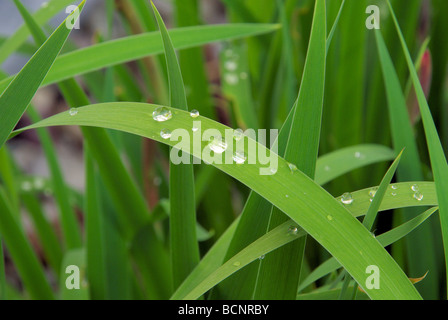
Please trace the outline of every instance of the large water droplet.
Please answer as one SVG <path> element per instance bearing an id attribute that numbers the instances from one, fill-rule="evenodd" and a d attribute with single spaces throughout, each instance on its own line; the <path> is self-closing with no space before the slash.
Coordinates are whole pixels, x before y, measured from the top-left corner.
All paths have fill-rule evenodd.
<path id="1" fill-rule="evenodd" d="M 71 108 L 69 111 L 69 115 L 71 116 L 75 116 L 78 112 L 79 111 L 75 108 Z"/>
<path id="2" fill-rule="evenodd" d="M 169 120 L 172 118 L 172 114 L 171 112 L 168 108 L 164 107 L 158 107 L 153 113 L 153 118 L 155 121 L 162 122 Z"/>
<path id="3" fill-rule="evenodd" d="M 418 185 L 415 184 L 411 186 L 411 190 L 415 192 L 419 190 L 419 189 Z"/>
<path id="4" fill-rule="evenodd" d="M 413 198 L 419 201 L 423 200 L 423 196 L 424 198 L 423 194 L 417 191 L 416 191 L 413 196 Z"/>
<path id="5" fill-rule="evenodd" d="M 353 203 L 354 200 L 351 194 L 349 193 L 344 193 L 341 198 L 341 202 L 344 204 L 348 205 Z"/>
<path id="6" fill-rule="evenodd" d="M 288 230 L 288 234 L 293 235 L 297 235 L 298 233 L 298 228 L 295 226 L 290 226 Z"/>
<path id="7" fill-rule="evenodd" d="M 238 164 L 243 164 L 246 160 L 247 158 L 244 152 L 240 151 L 235 151 L 233 155 L 233 160 Z"/>
<path id="8" fill-rule="evenodd" d="M 227 144 L 225 140 L 224 139 L 220 137 L 218 138 L 213 137 L 210 139 L 210 143 L 209 145 L 210 149 L 216 153 L 220 154 L 224 152 L 227 148 Z"/>
<path id="9" fill-rule="evenodd" d="M 193 110 L 190 112 L 190 116 L 193 118 L 196 118 L 200 116 L 200 114 L 198 110 Z"/>
<path id="10" fill-rule="evenodd" d="M 163 139 L 168 139 L 170 138 L 172 133 L 171 132 L 169 129 L 163 129 L 160 134 Z"/>

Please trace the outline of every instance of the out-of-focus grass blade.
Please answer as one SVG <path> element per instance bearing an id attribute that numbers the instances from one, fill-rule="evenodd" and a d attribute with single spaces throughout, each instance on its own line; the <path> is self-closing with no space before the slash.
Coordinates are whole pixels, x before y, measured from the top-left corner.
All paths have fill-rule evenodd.
<path id="1" fill-rule="evenodd" d="M 341 202 L 336 200 L 299 170 L 292 172 L 286 161 L 259 143 L 253 141 L 259 150 L 278 163 L 276 175 L 260 175 L 260 171 L 264 166 L 259 163 L 238 165 L 213 164 L 213 165 L 252 189 L 287 214 L 320 243 L 345 267 L 358 283 L 365 280 L 365 269 L 372 258 L 383 271 L 381 289 L 367 291 L 371 299 L 420 299 L 419 295 L 406 276 L 390 256 L 361 224 L 349 212 Z M 202 130 L 217 129 L 223 137 L 228 127 L 203 117 L 192 118 L 189 112 L 166 107 L 172 114 L 172 118 L 162 123 L 155 121 L 148 121 L 158 106 L 154 105 L 128 102 L 124 103 L 116 102 L 89 106 L 78 108 L 76 116 L 71 116 L 69 112 L 63 112 L 26 129 L 54 125 L 66 125 L 99 126 L 140 135 L 174 147 L 177 142 L 162 138 L 159 132 L 163 129 L 173 130 L 180 129 L 191 131 L 194 121 L 201 121 Z M 198 159 L 202 157 L 202 151 L 210 142 L 204 141 L 200 144 L 194 144 L 190 153 Z M 249 142 L 249 137 L 244 137 L 244 142 Z"/>
<path id="2" fill-rule="evenodd" d="M 1 116 L 0 125 L 0 147 L 2 146 L 13 129 L 25 111 L 28 105 L 41 84 L 62 48 L 69 35 L 71 30 L 67 28 L 64 21 L 52 35 L 48 39 L 29 61 L 9 85 L 0 97 L 0 112 Z M 80 11 L 84 5 L 84 0 L 80 6 Z"/>
<path id="3" fill-rule="evenodd" d="M 397 171 L 398 181 L 416 181 L 423 180 L 423 175 L 420 163 L 420 159 L 414 137 L 414 133 L 407 109 L 406 101 L 402 91 L 400 82 L 394 67 L 380 30 L 375 30 L 375 36 L 385 84 L 391 128 L 392 138 L 395 151 L 398 152 L 401 148 L 406 147 L 405 154 Z M 433 233 L 432 231 L 431 224 L 426 224 L 405 239 L 406 243 L 409 270 L 411 274 L 421 274 L 428 270 L 432 271 L 420 289 L 420 291 L 425 299 L 436 299 L 438 295 L 438 285 L 439 281 Z M 400 215 L 403 216 L 416 216 L 419 212 L 412 208 Z M 435 216 L 431 221 L 435 222 Z"/>
<path id="4" fill-rule="evenodd" d="M 3 248 L 3 242 L 0 234 L 0 300 L 6 300 L 6 284 L 5 265 L 4 261 L 5 263 Z"/>
<path id="5" fill-rule="evenodd" d="M 213 107 L 208 86 L 208 81 L 205 68 L 205 57 L 203 52 L 203 48 L 198 47 L 185 50 L 179 51 L 179 60 L 184 80 L 185 88 L 189 88 L 187 95 L 188 104 L 195 107 L 201 114 L 209 118 L 216 118 L 216 113 Z M 199 25 L 200 21 L 199 17 L 200 11 L 198 0 L 177 0 L 175 3 L 175 17 L 178 27 L 183 27 Z"/>
<path id="6" fill-rule="evenodd" d="M 440 209 L 439 214 L 443 240 L 444 244 L 445 260 L 445 270 L 448 276 L 448 197 L 445 196 L 448 192 L 448 165 L 429 107 L 424 93 L 420 83 L 418 75 L 414 67 L 413 62 L 408 49 L 391 4 L 387 1 L 399 36 L 413 82 L 419 105 L 427 142 L 436 188 Z"/>
<path id="7" fill-rule="evenodd" d="M 26 25 L 22 25 L 13 35 L 11 35 L 8 39 L 4 41 L 0 47 L 0 64 L 2 64 L 9 56 L 11 54 L 21 47 L 21 45 L 25 43 L 30 34 L 30 30 L 28 29 Z M 41 27 L 44 24 L 48 21 L 61 10 L 65 8 L 76 0 L 50 0 L 35 13 L 33 15 L 34 18 Z"/>
<path id="8" fill-rule="evenodd" d="M 31 217 L 40 240 L 45 257 L 57 276 L 59 276 L 63 254 L 60 242 L 50 223 L 48 222 L 42 209 L 41 204 L 37 198 L 31 193 L 24 193 L 21 197 Z"/>
<path id="9" fill-rule="evenodd" d="M 255 130 L 259 128 L 258 121 L 252 95 L 251 85 L 249 73 L 247 47 L 244 42 L 235 41 L 225 50 L 221 53 L 220 62 L 221 66 L 222 90 L 224 95 L 232 105 L 237 125 L 241 128 L 246 129 L 250 128 Z"/>
<path id="10" fill-rule="evenodd" d="M 170 181 L 169 185 L 170 207 L 170 236 L 171 256 L 174 288 L 178 287 L 199 262 L 199 250 L 196 232 L 196 217 L 194 189 L 194 179 L 193 164 L 175 164 L 170 161 Z M 180 68 L 172 42 L 167 29 L 156 7 L 152 4 L 153 8 L 163 40 L 168 71 L 170 99 L 170 105 L 183 110 L 188 111 L 188 107 L 183 80 Z"/>
<path id="11" fill-rule="evenodd" d="M 160 54 L 164 52 L 162 39 L 159 32 L 150 32 L 144 34 L 131 36 L 98 44 L 81 49 L 62 55 L 58 58 L 42 84 L 47 85 L 107 67 L 127 62 L 149 56 Z M 173 42 L 175 49 L 178 50 L 200 46 L 208 43 L 254 36 L 271 32 L 277 30 L 280 26 L 272 24 L 231 24 L 225 25 L 187 27 L 178 29 L 174 29 L 170 31 L 170 36 Z M 0 82 L 0 91 L 7 87 L 13 78 L 10 77 Z"/>
<path id="12" fill-rule="evenodd" d="M 95 174 L 94 162 L 87 147 L 84 154 L 85 159 L 86 182 L 85 203 L 86 229 L 86 246 L 87 276 L 89 287 L 90 297 L 95 300 L 103 300 L 106 296 L 106 276 L 104 271 L 108 269 L 105 263 L 105 257 L 104 248 L 106 244 L 104 242 L 104 225 L 102 211 L 100 204 L 98 188 L 98 183 Z"/>
<path id="13" fill-rule="evenodd" d="M 315 182 L 322 185 L 338 177 L 355 169 L 360 168 L 375 163 L 383 161 L 388 161 L 394 159 L 394 151 L 387 147 L 378 145 L 359 145 L 341 149 L 322 156 L 317 160 L 316 167 Z"/>
<path id="14" fill-rule="evenodd" d="M 79 228 L 75 213 L 69 202 L 68 192 L 67 187 L 64 181 L 63 175 L 59 165 L 54 147 L 49 134 L 45 129 L 39 129 L 38 132 L 39 138 L 42 144 L 51 174 L 55 198 L 58 204 L 61 216 L 61 221 L 63 229 L 63 234 L 65 239 L 65 243 L 68 249 L 73 249 L 81 246 L 81 237 Z M 22 4 L 19 0 L 13 0 L 26 24 L 30 30 L 37 45 L 40 46 L 46 41 L 46 36 L 32 16 Z M 41 120 L 37 111 L 31 106 L 29 107 L 28 113 L 32 121 L 36 122 Z"/>
<path id="15" fill-rule="evenodd" d="M 387 232 L 376 237 L 377 240 L 385 247 L 395 242 L 411 233 L 415 229 L 419 226 L 435 212 L 439 209 L 436 207 L 428 210 L 416 217 L 393 229 Z M 302 281 L 297 292 L 301 291 L 316 281 L 341 267 L 337 260 L 331 257 L 315 269 Z"/>
<path id="16" fill-rule="evenodd" d="M 69 250 L 65 255 L 62 264 L 60 284 L 61 300 L 89 300 L 89 292 L 86 274 L 86 267 L 85 248 L 79 248 L 77 249 Z"/>
<path id="17" fill-rule="evenodd" d="M 325 1 L 317 0 L 315 6 L 315 10 L 306 61 L 300 89 L 285 152 L 285 158 L 290 164 L 291 174 L 298 168 L 313 180 L 314 178 L 319 146 L 324 92 L 326 56 L 326 16 Z M 262 260 L 254 296 L 255 299 L 294 299 L 297 292 L 306 240 L 303 238 L 268 255 Z M 273 208 L 268 227 L 270 231 L 289 218 L 277 208 Z"/>
<path id="18" fill-rule="evenodd" d="M 32 298 L 37 299 L 54 299 L 53 293 L 43 271 L 43 269 L 25 236 L 24 232 L 13 215 L 5 194 L 3 188 L 0 188 L 0 233 L 3 238 L 9 253 L 27 290 Z"/>

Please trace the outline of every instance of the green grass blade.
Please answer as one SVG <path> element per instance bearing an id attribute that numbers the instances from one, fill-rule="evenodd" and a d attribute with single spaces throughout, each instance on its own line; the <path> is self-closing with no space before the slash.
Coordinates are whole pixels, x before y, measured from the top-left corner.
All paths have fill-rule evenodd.
<path id="1" fill-rule="evenodd" d="M 435 183 L 440 207 L 439 214 L 444 246 L 445 260 L 445 271 L 448 276 L 448 197 L 446 197 L 448 190 L 448 164 L 432 117 L 431 112 L 412 60 L 402 33 L 390 2 L 388 0 L 388 3 L 406 59 L 416 93 L 424 127 Z"/>
<path id="2" fill-rule="evenodd" d="M 3 242 L 1 236 L 0 237 L 0 300 L 6 300 L 7 296 L 6 291 L 6 284 L 5 265 L 5 261 L 3 249 Z"/>
<path id="3" fill-rule="evenodd" d="M 242 214 L 228 229 L 224 234 L 208 252 L 195 269 L 173 295 L 171 299 L 179 299 L 187 294 L 200 283 L 203 279 L 211 274 L 223 264 L 226 252 L 231 252 L 228 248 L 231 244 L 232 239 L 236 233 L 237 224 L 242 222 Z M 398 208 L 409 207 L 416 205 L 420 205 L 420 202 L 416 203 L 416 200 L 412 198 L 411 187 L 414 183 L 402 183 L 393 185 L 397 188 L 397 195 L 386 194 L 385 199 L 381 204 L 379 210 L 384 211 Z M 369 189 L 353 192 L 354 204 L 349 208 L 352 215 L 356 217 L 364 215 L 370 203 Z M 437 205 L 434 183 L 427 183 L 418 183 L 425 196 L 421 201 L 421 206 L 430 206 Z M 310 279 L 314 281 L 308 281 L 299 287 L 300 291 L 315 281 L 309 276 L 305 279 Z M 241 270 L 236 274 L 242 274 L 244 270 L 250 267 L 250 265 Z M 395 238 L 385 240 L 389 243 L 395 242 Z M 243 276 L 241 279 L 248 283 L 249 279 Z M 356 206 L 355 203 L 364 203 L 364 205 Z M 389 233 L 384 233 L 381 237 L 386 237 Z M 248 201 L 246 205 L 247 206 L 253 201 Z M 258 229 L 254 224 L 252 229 Z M 258 196 L 254 192 L 251 196 Z M 421 221 L 415 218 L 414 222 Z M 251 244 L 247 243 L 243 248 Z M 321 269 L 326 267 L 324 266 L 318 268 Z M 220 285 L 226 281 L 224 280 Z"/>
<path id="4" fill-rule="evenodd" d="M 385 247 L 392 244 L 402 238 L 409 234 L 418 227 L 435 212 L 439 209 L 436 207 L 428 210 L 416 217 L 393 229 L 375 238 Z M 320 279 L 330 273 L 340 268 L 341 266 L 336 259 L 330 258 L 323 263 L 319 266 L 301 282 L 298 292 L 300 292 L 307 287 L 316 281 Z"/>
<path id="5" fill-rule="evenodd" d="M 302 237 L 306 235 L 306 233 L 292 224 L 291 221 L 287 221 L 272 230 L 244 249 L 236 255 L 227 261 L 220 267 L 201 282 L 198 286 L 194 288 L 186 295 L 181 299 L 188 300 L 196 299 L 220 282 L 229 276 L 253 261 L 276 249 Z"/>
<path id="6" fill-rule="evenodd" d="M 319 158 L 316 164 L 316 170 L 315 179 L 316 183 L 323 185 L 336 178 L 355 169 L 379 162 L 392 160 L 395 156 L 393 150 L 387 147 L 378 145 L 371 145 L 367 144 L 365 145 L 360 145 L 344 148 L 319 157 Z"/>
<path id="7" fill-rule="evenodd" d="M 60 269 L 63 256 L 63 252 L 57 236 L 51 225 L 47 220 L 43 211 L 42 212 L 41 204 L 35 196 L 31 194 L 22 194 L 21 198 L 27 209 L 33 221 L 35 228 L 40 240 L 44 254 L 49 264 L 57 276 L 59 276 Z"/>
<path id="8" fill-rule="evenodd" d="M 258 175 L 261 168 L 259 163 L 252 165 L 213 165 L 229 175 L 235 177 L 241 182 L 251 188 L 287 214 L 337 258 L 341 263 L 357 281 L 363 283 L 365 279 L 365 269 L 372 258 L 383 271 L 381 290 L 366 290 L 372 299 L 419 299 L 420 297 L 410 282 L 394 261 L 362 225 L 347 210 L 344 206 L 297 169 L 292 175 L 287 162 L 279 156 L 277 173 L 272 176 Z M 126 102 L 103 104 L 79 108 L 76 116 L 70 116 L 69 112 L 65 112 L 47 119 L 33 126 L 66 125 L 99 126 L 136 134 L 173 146 L 175 142 L 160 137 L 160 130 L 165 129 L 174 130 L 179 128 L 190 131 L 194 121 L 188 112 L 177 109 L 170 109 L 173 116 L 171 120 L 161 123 L 151 120 L 152 114 L 157 107 L 153 105 Z M 223 137 L 228 127 L 200 116 L 196 121 L 201 121 L 203 131 L 210 128 L 218 130 Z M 208 141 L 204 141 L 199 145 L 193 145 L 192 155 L 198 158 L 202 157 L 202 149 L 208 145 Z M 277 157 L 259 143 L 257 148 L 268 155 Z M 245 142 L 250 138 L 244 137 Z M 289 194 L 289 198 L 284 197 Z"/>
<path id="9" fill-rule="evenodd" d="M 85 204 L 86 228 L 86 249 L 87 271 L 87 277 L 89 284 L 90 297 L 95 300 L 101 300 L 106 298 L 106 276 L 104 272 L 106 269 L 104 248 L 106 244 L 104 242 L 104 228 L 103 216 L 100 204 L 97 178 L 95 174 L 94 161 L 91 156 L 87 148 L 85 151 L 86 189 Z"/>
<path id="10" fill-rule="evenodd" d="M 148 56 L 160 54 L 164 52 L 163 43 L 159 32 L 150 32 L 148 33 L 131 36 L 98 44 L 81 49 L 62 55 L 58 58 L 42 84 L 47 85 L 55 83 L 80 75 L 111 66 L 135 60 Z M 268 24 L 230 24 L 228 25 L 204 26 L 188 27 L 171 30 L 170 35 L 176 50 L 186 49 L 220 41 L 249 37 L 272 32 L 278 29 L 278 25 Z M 14 78 L 10 77 L 0 82 L 0 91 L 4 90 Z"/>
<path id="11" fill-rule="evenodd" d="M 0 112 L 1 116 L 0 127 L 0 147 L 2 146 L 13 129 L 25 111 L 28 105 L 41 84 L 62 48 L 69 35 L 71 30 L 67 28 L 64 21 L 28 62 L 21 71 L 14 79 L 0 97 Z M 80 8 L 81 10 L 85 2 L 82 2 Z"/>
<path id="12" fill-rule="evenodd" d="M 3 189 L 0 188 L 0 232 L 26 289 L 32 298 L 37 299 L 54 299 L 53 293 L 43 271 L 43 269 L 37 258 L 22 229 L 18 224 L 16 219 L 13 215 L 5 194 Z"/>
<path id="13" fill-rule="evenodd" d="M 318 0 L 315 6 L 315 10 L 304 72 L 290 131 L 285 152 L 285 159 L 294 165 L 312 179 L 314 178 L 319 146 L 324 92 L 326 56 L 326 19 L 325 2 Z M 299 281 L 304 249 L 306 241 L 305 237 L 270 254 L 262 261 L 254 298 L 259 299 L 294 299 L 296 295 Z M 274 207 L 269 223 L 269 229 L 273 229 L 288 218 L 278 209 Z"/>
<path id="14" fill-rule="evenodd" d="M 196 232 L 196 217 L 194 187 L 194 179 L 193 164 L 182 164 L 178 165 L 170 162 L 170 180 L 169 184 L 170 206 L 170 234 L 171 256 L 174 288 L 178 287 L 199 262 L 199 250 Z M 168 71 L 170 98 L 170 105 L 188 111 L 187 101 L 181 71 L 171 39 L 164 23 L 153 3 L 153 8 L 162 36 L 165 49 L 165 53 Z"/>
<path id="15" fill-rule="evenodd" d="M 414 131 L 410 120 L 406 102 L 399 79 L 386 46 L 381 32 L 376 30 L 375 35 L 386 91 L 391 129 L 393 143 L 396 153 L 406 146 L 406 153 L 402 160 L 397 172 L 398 181 L 410 181 L 423 180 L 423 175 L 420 163 L 420 159 L 414 136 Z M 437 270 L 437 265 L 434 239 L 431 224 L 425 224 L 410 236 L 405 239 L 409 269 L 411 274 L 422 274 L 429 270 L 429 275 L 421 285 L 419 285 L 419 290 L 425 299 L 436 299 L 439 293 L 438 284 L 440 281 Z M 400 216 L 417 216 L 419 212 L 411 208 L 404 212 Z M 436 217 L 432 217 L 430 222 L 438 227 Z M 413 80 L 409 79 L 409 88 Z M 421 248 L 417 251 L 415 248 Z"/>

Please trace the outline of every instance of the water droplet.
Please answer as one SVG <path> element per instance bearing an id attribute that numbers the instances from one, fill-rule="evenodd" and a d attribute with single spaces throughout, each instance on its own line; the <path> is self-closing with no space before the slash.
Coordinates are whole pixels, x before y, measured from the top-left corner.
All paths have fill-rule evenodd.
<path id="1" fill-rule="evenodd" d="M 71 108 L 69 111 L 69 115 L 71 116 L 75 116 L 78 112 L 79 111 L 75 108 Z"/>
<path id="2" fill-rule="evenodd" d="M 392 196 L 396 196 L 398 194 L 396 192 L 392 192 L 391 194 Z"/>
<path id="3" fill-rule="evenodd" d="M 198 110 L 193 110 L 190 112 L 190 116 L 193 118 L 196 118 L 200 116 L 200 114 Z"/>
<path id="4" fill-rule="evenodd" d="M 417 191 L 416 191 L 413 196 L 413 198 L 419 201 L 423 200 L 423 194 Z"/>
<path id="5" fill-rule="evenodd" d="M 329 166 L 328 165 L 324 167 L 324 170 L 328 172 L 329 171 L 331 170 Z"/>
<path id="6" fill-rule="evenodd" d="M 374 197 L 378 189 L 379 188 L 375 187 L 373 188 L 369 191 L 369 195 L 372 199 Z"/>
<path id="7" fill-rule="evenodd" d="M 168 108 L 164 107 L 158 107 L 153 113 L 153 118 L 155 121 L 162 122 L 169 120 L 172 118 L 172 114 L 170 110 Z"/>
<path id="8" fill-rule="evenodd" d="M 34 181 L 34 187 L 39 190 L 43 189 L 44 185 L 44 180 L 41 178 L 36 178 Z"/>
<path id="9" fill-rule="evenodd" d="M 236 70 L 238 66 L 236 62 L 234 61 L 226 61 L 224 65 L 225 69 L 229 71 L 234 71 Z"/>
<path id="10" fill-rule="evenodd" d="M 244 133 L 242 129 L 237 129 L 235 130 L 234 130 L 233 134 L 233 138 L 235 141 L 239 141 L 244 137 Z"/>
<path id="11" fill-rule="evenodd" d="M 213 137 L 210 139 L 210 143 L 209 145 L 210 149 L 216 153 L 220 154 L 224 152 L 227 148 L 227 144 L 225 140 L 224 139 L 220 137 L 218 138 Z"/>
<path id="12" fill-rule="evenodd" d="M 391 185 L 391 189 L 396 190 L 398 189 L 398 186 L 394 185 Z"/>
<path id="13" fill-rule="evenodd" d="M 361 152 L 355 152 L 355 158 L 360 159 L 362 156 Z"/>
<path id="14" fill-rule="evenodd" d="M 270 170 L 271 174 L 276 174 L 277 170 L 277 168 L 276 167 L 272 167 Z"/>
<path id="15" fill-rule="evenodd" d="M 289 195 L 285 195 L 286 198 L 289 198 Z"/>
<path id="16" fill-rule="evenodd" d="M 298 231 L 298 228 L 295 226 L 290 226 L 288 230 L 288 234 L 293 235 L 297 235 Z"/>
<path id="17" fill-rule="evenodd" d="M 327 219 L 330 221 L 334 220 L 332 219 L 334 218 L 330 215 L 327 215 Z"/>
<path id="18" fill-rule="evenodd" d="M 244 152 L 240 151 L 235 151 L 235 153 L 233 155 L 233 160 L 238 164 L 243 164 L 246 160 L 247 158 Z"/>
<path id="19" fill-rule="evenodd" d="M 292 174 L 293 173 L 296 171 L 298 171 L 298 170 L 297 166 L 291 163 L 288 163 L 288 166 Z"/>
<path id="20" fill-rule="evenodd" d="M 160 136 L 164 139 L 169 139 L 171 136 L 171 131 L 168 129 L 164 129 L 160 132 Z"/>
<path id="21" fill-rule="evenodd" d="M 242 264 L 238 261 L 237 261 L 233 263 L 233 266 L 238 267 Z"/>
<path id="22" fill-rule="evenodd" d="M 415 192 L 419 190 L 419 189 L 418 185 L 415 184 L 411 186 L 411 190 Z"/>
<path id="23" fill-rule="evenodd" d="M 265 255 L 261 255 L 259 258 L 259 260 L 263 260 L 265 257 Z"/>
<path id="24" fill-rule="evenodd" d="M 227 49 L 227 51 L 226 49 L 224 53 L 225 55 L 225 56 L 229 58 L 233 56 L 234 53 L 232 49 Z"/>
<path id="25" fill-rule="evenodd" d="M 353 199 L 352 195 L 349 193 L 344 193 L 341 198 L 341 202 L 344 204 L 348 205 L 353 203 L 354 200 Z"/>
<path id="26" fill-rule="evenodd" d="M 30 181 L 23 181 L 21 185 L 23 191 L 31 191 L 32 189 L 32 185 Z"/>
<path id="27" fill-rule="evenodd" d="M 238 76 L 234 74 L 226 74 L 224 77 L 226 83 L 228 83 L 230 85 L 234 85 L 238 84 L 239 80 Z"/>
<path id="28" fill-rule="evenodd" d="M 192 129 L 193 132 L 197 132 L 199 129 L 200 128 L 194 127 Z"/>

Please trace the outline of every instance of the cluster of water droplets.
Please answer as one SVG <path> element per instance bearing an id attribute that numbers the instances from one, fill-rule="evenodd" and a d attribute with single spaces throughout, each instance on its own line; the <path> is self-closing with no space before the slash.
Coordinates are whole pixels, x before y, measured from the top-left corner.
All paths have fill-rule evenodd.
<path id="1" fill-rule="evenodd" d="M 418 201 L 422 201 L 423 199 L 423 195 L 419 190 L 419 186 L 415 184 L 411 186 L 411 190 L 414 192 L 413 197 L 415 199 Z"/>
<path id="2" fill-rule="evenodd" d="M 224 69 L 224 81 L 229 85 L 230 85 L 234 86 L 238 84 L 240 80 L 244 80 L 248 78 L 248 76 L 246 72 L 240 72 L 238 75 L 238 70 L 239 66 L 238 65 L 239 55 L 236 53 L 231 49 L 227 49 L 224 53 L 225 61 L 223 65 Z"/>

